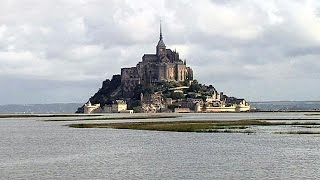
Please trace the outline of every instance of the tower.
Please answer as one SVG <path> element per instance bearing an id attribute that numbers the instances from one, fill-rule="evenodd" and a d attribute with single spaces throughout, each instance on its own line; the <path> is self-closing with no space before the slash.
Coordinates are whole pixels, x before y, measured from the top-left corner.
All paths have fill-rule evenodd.
<path id="1" fill-rule="evenodd" d="M 166 46 L 164 42 L 163 43 L 162 29 L 161 20 L 160 22 L 160 35 L 158 43 L 156 47 L 156 52 L 157 56 L 158 56 L 162 57 L 166 55 Z"/>

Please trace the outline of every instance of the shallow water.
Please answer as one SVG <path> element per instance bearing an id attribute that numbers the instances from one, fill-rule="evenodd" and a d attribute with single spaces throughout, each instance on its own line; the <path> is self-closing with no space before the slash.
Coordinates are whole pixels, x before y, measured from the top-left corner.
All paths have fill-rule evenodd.
<path id="1" fill-rule="evenodd" d="M 289 135 L 266 133 L 247 134 L 213 133 L 200 133 L 166 132 L 106 129 L 78 129 L 62 126 L 71 122 L 48 122 L 38 121 L 44 118 L 30 118 L 14 119 L 0 119 L 0 179 L 250 179 L 320 179 L 320 150 L 320 135 Z M 234 114 L 222 113 L 220 114 L 184 114 L 178 120 L 225 120 L 265 118 L 316 118 L 320 116 L 306 116 L 302 113 L 246 113 Z M 161 121 L 178 119 L 156 119 L 149 120 L 145 119 L 141 121 Z M 140 121 L 138 120 L 124 120 L 128 121 Z"/>

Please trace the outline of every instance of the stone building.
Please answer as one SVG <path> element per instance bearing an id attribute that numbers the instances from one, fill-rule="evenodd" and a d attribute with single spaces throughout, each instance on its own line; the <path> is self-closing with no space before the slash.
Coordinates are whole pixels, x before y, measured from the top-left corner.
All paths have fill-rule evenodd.
<path id="1" fill-rule="evenodd" d="M 101 111 L 101 109 L 100 104 L 91 104 L 90 99 L 86 104 L 85 102 L 84 109 L 84 113 L 87 114 L 96 113 L 100 113 Z"/>
<path id="2" fill-rule="evenodd" d="M 178 81 L 193 80 L 193 72 L 191 68 L 186 66 L 186 61 L 182 61 L 179 56 L 179 53 L 170 49 L 167 49 L 163 39 L 161 25 L 160 26 L 160 37 L 158 43 L 156 47 L 156 54 L 143 54 L 142 61 L 138 63 L 135 67 L 127 68 L 121 68 L 121 81 L 124 92 L 128 92 L 134 89 L 135 86 L 139 84 L 149 84 L 159 82 Z"/>
<path id="3" fill-rule="evenodd" d="M 109 113 L 117 113 L 127 111 L 127 103 L 123 100 L 116 100 L 111 104 L 109 105 L 105 105 L 104 108 L 104 112 Z"/>
<path id="4" fill-rule="evenodd" d="M 142 106 L 142 112 L 146 112 L 148 113 L 153 112 L 151 113 L 160 112 L 166 108 L 166 102 L 163 97 L 162 93 L 156 93 L 146 96 L 141 95 L 140 102 L 141 100 Z"/>

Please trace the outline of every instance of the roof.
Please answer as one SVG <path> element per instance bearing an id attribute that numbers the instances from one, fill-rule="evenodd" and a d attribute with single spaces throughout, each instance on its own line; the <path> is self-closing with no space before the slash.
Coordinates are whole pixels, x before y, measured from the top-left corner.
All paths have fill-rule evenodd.
<path id="1" fill-rule="evenodd" d="M 163 41 L 164 40 L 160 39 L 157 46 L 160 47 L 166 47 L 166 46 Z"/>

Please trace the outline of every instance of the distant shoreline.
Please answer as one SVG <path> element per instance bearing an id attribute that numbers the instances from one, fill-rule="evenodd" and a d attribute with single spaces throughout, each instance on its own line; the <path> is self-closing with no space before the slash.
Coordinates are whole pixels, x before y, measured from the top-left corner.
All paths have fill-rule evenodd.
<path id="1" fill-rule="evenodd" d="M 110 115 L 115 114 L 121 114 L 119 113 L 105 113 L 87 114 L 79 114 L 75 113 L 63 114 L 56 113 L 44 114 L 38 113 L 40 114 L 26 114 L 20 113 L 22 114 L 16 113 L 18 114 L 0 114 L 0 119 L 3 118 L 26 118 L 45 117 L 94 117 Z M 309 115 L 320 115 L 320 110 L 287 110 L 271 111 L 265 110 L 261 111 L 257 110 L 256 111 L 240 112 L 210 112 L 190 113 L 133 113 L 136 115 L 148 115 L 155 116 L 163 114 L 234 114 L 253 113 L 295 113 L 293 112 L 302 113 L 317 113 L 315 114 L 306 114 Z M 130 117 L 129 113 L 127 115 Z"/>
<path id="2" fill-rule="evenodd" d="M 58 114 L 0 114 L 0 118 L 26 118 L 43 117 L 90 117 L 103 116 L 100 114 L 60 114 L 56 113 Z"/>
<path id="3" fill-rule="evenodd" d="M 320 110 L 254 110 L 256 111 L 250 111 L 246 113 L 262 112 L 320 112 Z"/>

